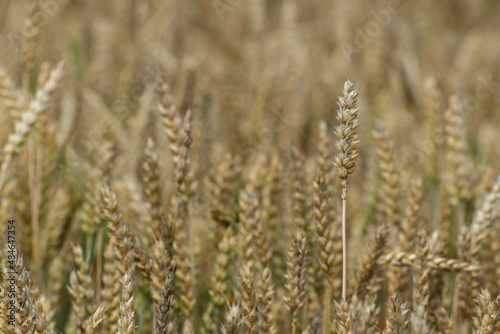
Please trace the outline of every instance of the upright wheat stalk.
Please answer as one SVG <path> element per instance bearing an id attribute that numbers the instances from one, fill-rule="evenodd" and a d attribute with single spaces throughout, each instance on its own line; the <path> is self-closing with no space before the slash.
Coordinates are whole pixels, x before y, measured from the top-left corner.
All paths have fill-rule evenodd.
<path id="1" fill-rule="evenodd" d="M 354 82 L 347 80 L 344 85 L 343 96 L 339 96 L 339 109 L 337 113 L 337 118 L 340 123 L 335 129 L 335 133 L 339 138 L 335 145 L 339 152 L 335 157 L 334 163 L 338 170 L 338 176 L 342 181 L 342 231 L 343 265 L 342 290 L 342 300 L 346 298 L 347 257 L 346 240 L 346 211 L 347 189 L 347 181 L 348 175 L 352 173 L 356 167 L 354 159 L 358 154 L 355 145 L 359 143 L 355 129 L 359 125 L 357 101 L 358 91 L 353 89 Z"/>

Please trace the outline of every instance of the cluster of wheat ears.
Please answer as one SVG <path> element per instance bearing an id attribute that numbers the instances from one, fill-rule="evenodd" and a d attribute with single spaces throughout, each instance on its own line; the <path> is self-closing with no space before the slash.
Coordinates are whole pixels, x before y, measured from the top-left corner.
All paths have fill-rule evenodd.
<path id="1" fill-rule="evenodd" d="M 386 5 L 381 1 L 375 12 L 367 1 L 279 1 L 267 3 L 263 0 L 226 1 L 223 14 L 208 1 L 50 1 L 4 1 L 0 6 L 0 47 L 4 47 L 0 67 L 0 229 L 3 234 L 0 281 L 0 326 L 3 333 L 309 333 L 496 333 L 500 317 L 500 189 L 498 134 L 498 96 L 495 82 L 470 79 L 481 63 L 496 76 L 500 71 L 496 56 L 500 51 L 494 18 L 499 6 L 491 1 L 464 1 L 460 7 L 452 1 L 406 3 L 369 39 L 369 45 L 347 55 L 342 45 L 356 45 L 356 32 L 377 22 Z M 471 16 L 458 27 L 452 22 L 466 12 Z"/>

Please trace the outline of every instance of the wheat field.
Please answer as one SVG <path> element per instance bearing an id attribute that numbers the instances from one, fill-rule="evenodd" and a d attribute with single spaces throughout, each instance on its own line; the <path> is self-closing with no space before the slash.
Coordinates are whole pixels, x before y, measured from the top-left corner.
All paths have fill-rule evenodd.
<path id="1" fill-rule="evenodd" d="M 500 2 L 492 0 L 375 0 L 332 1 L 320 0 L 169 0 L 0 0 L 0 233 L 0 328 L 3 333 L 84 333 L 221 334 L 500 333 L 500 202 Z"/>

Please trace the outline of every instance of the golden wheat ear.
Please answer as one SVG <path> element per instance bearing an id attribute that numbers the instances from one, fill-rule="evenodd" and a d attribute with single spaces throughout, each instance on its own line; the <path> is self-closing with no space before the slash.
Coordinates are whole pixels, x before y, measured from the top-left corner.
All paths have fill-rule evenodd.
<path id="1" fill-rule="evenodd" d="M 334 301 L 336 316 L 336 327 L 339 334 L 352 334 L 352 321 L 349 309 L 349 305 L 345 299 L 343 299 L 339 302 Z"/>
<path id="2" fill-rule="evenodd" d="M 225 321 L 223 325 L 221 327 L 221 332 L 224 334 L 236 334 L 240 332 L 241 325 L 242 321 L 240 314 L 240 309 L 238 305 L 232 305 L 226 313 L 225 317 Z"/>
<path id="3" fill-rule="evenodd" d="M 488 302 L 485 306 L 483 310 L 483 315 L 482 313 L 480 323 L 477 329 L 477 334 L 493 334 L 497 332 L 498 325 L 500 321 L 500 294 L 496 299 Z"/>
<path id="4" fill-rule="evenodd" d="M 106 318 L 106 314 L 107 308 L 102 305 L 97 308 L 97 309 L 92 316 L 90 316 L 87 320 L 85 332 L 85 334 L 100 334 L 103 328 L 104 322 Z"/>
<path id="5" fill-rule="evenodd" d="M 94 292 L 93 291 L 91 278 L 89 275 L 89 267 L 83 256 L 83 249 L 78 245 L 73 247 L 74 260 L 75 266 L 75 270 L 71 272 L 69 282 L 68 291 L 71 297 L 76 326 L 82 332 L 86 326 L 86 321 L 90 315 L 90 311 L 93 306 L 92 304 Z"/>
<path id="6" fill-rule="evenodd" d="M 394 295 L 389 303 L 388 308 L 388 314 L 386 322 L 386 328 L 383 333 L 392 334 L 401 334 L 409 332 L 409 310 L 407 307 L 406 303 L 404 303 L 398 295 Z"/>
<path id="7" fill-rule="evenodd" d="M 307 302 L 307 297 L 308 287 L 307 283 L 308 265 L 308 242 L 302 231 L 299 228 L 292 237 L 292 244 L 287 254 L 287 271 L 285 275 L 286 280 L 285 287 L 287 291 L 286 295 L 284 297 L 285 305 L 292 317 L 292 333 L 296 334 L 297 328 L 297 324 L 301 310 L 302 310 Z"/>
<path id="8" fill-rule="evenodd" d="M 342 182 L 342 235 L 343 263 L 342 286 L 342 298 L 345 300 L 347 296 L 347 252 L 346 229 L 347 180 L 349 175 L 353 173 L 356 168 L 356 164 L 354 160 L 358 155 L 356 146 L 359 142 L 355 131 L 359 124 L 358 115 L 359 110 L 357 100 L 358 90 L 354 90 L 354 82 L 347 80 L 344 84 L 343 95 L 338 98 L 338 104 L 339 108 L 336 117 L 340 124 L 335 127 L 335 134 L 339 137 L 335 144 L 338 152 L 334 159 L 334 164 L 337 168 L 337 173 Z"/>
<path id="9" fill-rule="evenodd" d="M 54 92 L 60 85 L 63 76 L 65 72 L 65 62 L 61 61 L 51 73 L 45 84 L 41 89 L 37 91 L 35 98 L 31 102 L 28 109 L 22 113 L 20 120 L 16 121 L 14 128 L 14 132 L 10 134 L 7 142 L 2 149 L 2 165 L 0 169 L 0 194 L 2 189 L 7 170 L 10 162 L 14 155 L 19 154 L 26 141 L 26 140 L 30 133 L 35 127 L 42 115 L 48 108 L 52 100 Z"/>
<path id="10" fill-rule="evenodd" d="M 243 264 L 240 269 L 241 284 L 240 297 L 240 304 L 242 308 L 241 314 L 243 318 L 243 326 L 246 332 L 251 333 L 256 333 L 258 327 L 257 318 L 257 308 L 256 301 L 255 284 L 254 275 L 250 268 L 245 264 Z"/>
<path id="11" fill-rule="evenodd" d="M 3 67 L 0 67 L 0 99 L 5 109 L 10 115 L 14 120 L 18 120 L 21 116 L 20 99 L 19 92 L 16 87 L 13 81 L 7 72 Z"/>
<path id="12" fill-rule="evenodd" d="M 129 271 L 125 272 L 123 278 L 122 295 L 122 299 L 120 305 L 120 315 L 118 319 L 118 332 L 121 334 L 135 334 L 135 313 L 134 309 L 135 293 L 135 266 L 132 266 Z"/>

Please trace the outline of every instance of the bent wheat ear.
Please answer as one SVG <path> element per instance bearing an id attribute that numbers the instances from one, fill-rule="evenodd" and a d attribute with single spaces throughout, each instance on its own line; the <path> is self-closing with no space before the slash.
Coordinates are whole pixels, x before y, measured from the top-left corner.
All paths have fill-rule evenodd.
<path id="1" fill-rule="evenodd" d="M 65 64 L 62 60 L 51 73 L 50 76 L 43 87 L 38 91 L 35 98 L 30 104 L 29 109 L 22 114 L 21 119 L 15 123 L 14 133 L 10 134 L 7 142 L 4 146 L 2 151 L 3 155 L 3 161 L 0 173 L 0 192 L 1 192 L 6 172 L 11 159 L 14 155 L 19 154 L 21 149 L 25 142 L 30 132 L 34 129 L 36 124 L 39 120 L 41 115 L 46 111 L 51 101 L 52 96 L 55 90 L 59 85 L 65 71 Z"/>
<path id="2" fill-rule="evenodd" d="M 14 83 L 4 68 L 0 67 L 0 100 L 4 107 L 6 111 L 10 113 L 13 118 L 17 120 L 20 116 L 21 113 L 20 108 L 20 99 L 18 90 L 16 88 Z"/>
<path id="3" fill-rule="evenodd" d="M 51 99 L 52 95 L 57 87 L 58 87 L 65 71 L 64 62 L 60 62 L 56 68 L 51 73 L 49 78 L 45 84 L 37 93 L 36 97 L 31 103 L 28 110 L 23 113 L 20 120 L 16 122 L 14 133 L 10 135 L 7 143 L 2 150 L 6 160 L 11 158 L 13 155 L 17 154 L 24 143 L 30 131 L 34 128 L 35 124 L 39 119 L 41 114 L 46 111 Z"/>
<path id="4" fill-rule="evenodd" d="M 24 53 L 24 61 L 23 82 L 24 90 L 27 91 L 28 87 L 28 79 L 29 73 L 33 67 L 35 62 L 37 42 L 37 34 L 30 31 L 27 37 Z M 40 5 L 39 1 L 31 0 L 29 6 L 29 16 L 28 20 L 30 29 L 36 29 L 36 17 L 40 10 Z"/>

